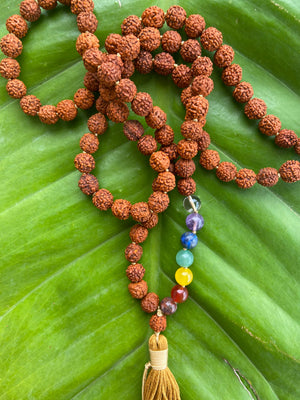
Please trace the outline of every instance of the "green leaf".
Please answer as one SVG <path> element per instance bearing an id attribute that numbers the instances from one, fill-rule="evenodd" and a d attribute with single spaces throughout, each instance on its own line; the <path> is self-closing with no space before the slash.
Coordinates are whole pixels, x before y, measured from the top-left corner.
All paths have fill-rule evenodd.
<path id="1" fill-rule="evenodd" d="M 1 267 L 0 302 L 0 400 L 47 399 L 51 400 L 140 399 L 142 369 L 148 360 L 147 341 L 150 334 L 149 319 L 127 292 L 126 263 L 123 253 L 129 241 L 128 233 L 133 221 L 117 221 L 110 212 L 99 212 L 77 187 L 79 172 L 74 170 L 73 159 L 79 151 L 78 140 L 87 131 L 86 120 L 94 111 L 80 112 L 76 121 L 47 126 L 23 114 L 17 101 L 9 98 L 5 90 L 6 80 L 0 79 L 1 180 L 0 185 Z M 183 400 L 203 399 L 207 400 L 226 399 L 296 400 L 300 398 L 299 379 L 300 374 L 299 283 L 300 193 L 298 184 L 279 182 L 272 190 L 256 185 L 249 191 L 240 190 L 234 183 L 221 183 L 212 172 L 198 168 L 196 172 L 197 192 L 201 199 L 205 226 L 199 234 L 200 243 L 194 251 L 195 259 L 193 266 L 194 280 L 189 289 L 189 298 L 168 321 L 169 365 L 178 380 Z M 256 96 L 266 101 L 269 113 L 278 115 L 284 128 L 297 130 L 299 124 L 300 86 L 300 8 L 297 2 L 290 0 L 265 1 L 249 0 L 195 2 L 187 0 L 176 3 L 184 6 L 188 14 L 201 13 L 209 26 L 215 26 L 223 32 L 224 41 L 235 48 L 235 61 L 243 67 L 243 80 L 251 82 Z M 24 50 L 19 59 L 22 69 L 21 77 L 27 85 L 28 93 L 37 95 L 44 104 L 55 104 L 63 98 L 71 98 L 78 87 L 83 87 L 84 68 L 74 46 L 78 35 L 75 16 L 60 3 L 56 10 L 42 13 L 40 20 L 30 25 L 30 33 L 23 40 Z M 292 150 L 278 149 L 272 139 L 259 134 L 256 122 L 248 121 L 243 113 L 243 107 L 232 100 L 232 89 L 221 84 L 220 69 L 213 72 L 215 91 L 209 96 L 210 106 L 206 128 L 212 138 L 211 149 L 218 149 L 222 159 L 235 162 L 237 166 L 258 170 L 266 166 L 278 168 L 288 159 L 299 159 Z M 126 141 L 120 125 L 110 123 L 108 131 L 101 137 L 95 173 L 102 187 L 108 188 L 116 198 L 126 198 L 133 202 L 146 200 L 151 192 L 151 183 L 155 175 L 148 165 L 148 160 L 137 151 L 135 143 Z M 170 194 L 171 204 L 145 242 L 143 260 L 150 290 L 158 293 L 161 298 L 168 296 L 173 285 L 176 267 L 175 256 L 180 247 L 179 237 L 184 231 L 186 214 L 182 206 L 182 197 L 174 191 Z M 176 141 L 180 140 L 180 126 L 184 118 L 184 110 L 180 102 L 180 93 L 169 78 L 134 75 L 138 90 L 149 91 L 156 105 L 161 106 L 168 115 L 168 122 L 176 132 Z M 125 17 L 133 13 L 140 16 L 145 6 L 139 1 L 95 0 L 95 11 L 100 23 L 97 32 L 102 48 L 106 35 L 112 32 L 120 33 L 120 24 Z M 18 2 L 2 0 L 0 30 L 3 37 L 6 17 L 18 12 Z M 166 11 L 173 2 L 158 0 L 156 4 Z"/>

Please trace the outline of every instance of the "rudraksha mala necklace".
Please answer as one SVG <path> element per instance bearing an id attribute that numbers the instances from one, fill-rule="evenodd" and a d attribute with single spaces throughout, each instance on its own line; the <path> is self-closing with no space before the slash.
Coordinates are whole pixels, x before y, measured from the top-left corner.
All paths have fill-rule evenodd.
<path id="1" fill-rule="evenodd" d="M 235 181 L 240 188 L 247 189 L 257 183 L 269 187 L 275 185 L 280 177 L 287 182 L 297 182 L 300 178 L 300 163 L 296 160 L 288 160 L 277 170 L 273 168 L 263 168 L 258 173 L 246 168 L 238 170 L 231 162 L 222 162 L 217 151 L 209 149 L 210 135 L 203 129 L 209 106 L 206 96 L 210 94 L 214 86 L 211 76 L 213 64 L 209 57 L 201 57 L 201 44 L 204 49 L 215 53 L 213 59 L 216 66 L 223 69 L 222 78 L 225 85 L 234 87 L 233 96 L 238 103 L 246 103 L 244 112 L 249 119 L 260 120 L 258 126 L 261 133 L 275 137 L 275 143 L 283 148 L 295 147 L 296 154 L 300 154 L 300 141 L 295 132 L 281 128 L 281 121 L 275 115 L 266 115 L 267 107 L 263 100 L 254 98 L 251 84 L 242 80 L 242 67 L 233 63 L 234 50 L 223 42 L 222 33 L 213 27 L 206 28 L 204 18 L 198 14 L 188 16 L 181 6 L 171 6 L 166 13 L 155 5 L 143 11 L 142 18 L 132 15 L 124 19 L 121 27 L 122 35 L 114 33 L 107 37 L 105 43 L 106 52 L 99 51 L 99 41 L 94 34 L 98 22 L 93 12 L 93 2 L 89 0 L 60 1 L 71 7 L 71 11 L 76 14 L 80 34 L 76 43 L 77 50 L 82 57 L 87 71 L 84 82 L 86 88 L 77 90 L 73 100 L 63 100 L 56 106 L 41 106 L 39 99 L 32 95 L 26 96 L 26 87 L 18 78 L 21 68 L 15 59 L 22 51 L 21 39 L 27 32 L 26 20 L 35 21 L 40 15 L 40 6 L 46 9 L 54 8 L 57 2 L 53 0 L 36 1 L 24 0 L 20 7 L 21 16 L 14 15 L 7 20 L 7 28 L 10 33 L 0 40 L 1 49 L 8 58 L 1 61 L 0 66 L 1 75 L 8 79 L 7 90 L 11 97 L 20 99 L 22 110 L 29 115 L 38 115 L 43 123 L 53 124 L 60 118 L 66 121 L 75 119 L 78 108 L 88 109 L 93 105 L 95 96 L 93 92 L 99 91 L 100 95 L 96 102 L 97 113 L 91 116 L 88 121 L 89 133 L 84 134 L 80 141 L 82 152 L 75 157 L 75 166 L 82 174 L 78 184 L 83 193 L 92 196 L 93 204 L 102 211 L 111 209 L 114 216 L 122 220 L 130 218 L 137 222 L 130 230 L 130 242 L 125 251 L 125 257 L 130 263 L 125 273 L 131 282 L 128 286 L 130 294 L 141 301 L 142 310 L 152 314 L 150 325 L 154 332 L 149 341 L 151 363 L 146 363 L 142 391 L 142 399 L 180 399 L 179 389 L 174 377 L 167 367 L 167 340 L 160 332 L 166 330 L 166 316 L 176 312 L 177 304 L 184 302 L 188 296 L 187 286 L 192 282 L 193 275 L 190 269 L 194 259 L 191 249 L 198 243 L 196 232 L 204 226 L 204 219 L 198 212 L 201 204 L 200 199 L 195 195 L 196 185 L 192 177 L 196 167 L 193 158 L 200 152 L 199 164 L 209 170 L 216 170 L 217 177 L 224 182 Z M 99 144 L 98 136 L 103 134 L 108 128 L 107 118 L 113 122 L 122 123 L 125 136 L 132 141 L 137 141 L 138 151 L 150 157 L 150 167 L 158 173 L 152 185 L 153 192 L 147 201 L 133 204 L 124 199 L 115 199 L 108 189 L 99 188 L 98 179 L 90 172 L 96 167 L 92 154 L 97 151 Z M 158 214 L 166 210 L 169 204 L 168 193 L 176 187 L 176 175 L 180 178 L 177 182 L 177 188 L 182 195 L 186 196 L 183 203 L 189 214 L 186 219 L 187 231 L 181 237 L 182 249 L 177 252 L 176 261 L 179 266 L 175 274 L 176 283 L 169 296 L 159 301 L 157 294 L 148 291 L 148 284 L 143 280 L 145 269 L 139 262 L 143 252 L 141 245 L 147 238 L 149 230 L 158 223 Z M 177 86 L 182 89 L 181 99 L 186 111 L 185 121 L 181 124 L 181 132 L 184 138 L 178 144 L 174 144 L 174 132 L 167 123 L 167 116 L 161 108 L 154 106 L 151 96 L 145 92 L 139 92 L 130 78 L 136 70 L 145 75 L 153 70 L 161 75 L 170 75 Z M 132 112 L 145 118 L 145 123 L 155 131 L 153 135 L 144 135 L 144 126 L 137 120 L 128 119 L 130 112 L 126 103 L 130 103 Z M 191 63 L 191 67 L 184 64 L 177 65 L 172 54 L 179 52 L 184 62 Z M 166 23 L 172 29 L 161 34 L 159 30 Z M 188 39 L 183 41 L 178 30 L 183 28 Z M 161 45 L 163 52 L 152 55 Z M 152 368 L 147 378 L 147 369 Z"/>

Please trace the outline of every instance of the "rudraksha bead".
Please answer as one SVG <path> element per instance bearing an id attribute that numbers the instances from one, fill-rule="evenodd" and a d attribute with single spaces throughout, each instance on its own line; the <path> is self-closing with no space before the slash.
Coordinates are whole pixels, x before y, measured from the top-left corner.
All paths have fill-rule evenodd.
<path id="1" fill-rule="evenodd" d="M 99 141 L 97 137 L 93 134 L 89 133 L 85 133 L 80 140 L 80 148 L 85 152 L 91 154 L 95 153 L 98 149 L 99 145 Z"/>
<path id="2" fill-rule="evenodd" d="M 71 2 L 71 0 L 57 0 L 62 4 L 63 4 L 67 6 L 70 6 Z"/>
<path id="3" fill-rule="evenodd" d="M 229 162 L 221 162 L 218 166 L 216 173 L 217 178 L 224 182 L 228 182 L 234 180 L 236 176 L 237 172 L 237 168 L 236 167 L 233 163 Z"/>
<path id="4" fill-rule="evenodd" d="M 18 79 L 11 79 L 10 81 L 9 79 L 6 85 L 6 89 L 9 96 L 16 99 L 19 99 L 25 96 L 27 91 L 26 85 L 20 80 Z"/>
<path id="5" fill-rule="evenodd" d="M 181 126 L 181 133 L 184 138 L 189 139 L 197 141 L 200 139 L 203 129 L 202 130 L 202 125 L 198 122 L 190 120 L 186 121 L 184 121 Z"/>
<path id="6" fill-rule="evenodd" d="M 282 129 L 275 138 L 275 144 L 283 148 L 289 148 L 295 146 L 295 145 L 297 142 L 298 138 L 296 134 L 293 130 L 283 129 Z"/>
<path id="7" fill-rule="evenodd" d="M 209 146 L 211 142 L 209 134 L 207 132 L 203 130 L 200 137 L 197 141 L 198 145 L 198 149 L 199 151 L 203 151 L 207 149 Z"/>
<path id="8" fill-rule="evenodd" d="M 158 106 L 154 106 L 150 113 L 145 117 L 145 121 L 149 127 L 153 128 L 154 129 L 159 129 L 163 127 L 166 123 L 167 117 L 166 113 L 159 107 Z"/>
<path id="9" fill-rule="evenodd" d="M 86 32 L 94 33 L 96 30 L 98 25 L 98 21 L 97 18 L 93 12 L 92 12 L 86 11 L 88 12 L 80 12 L 77 17 L 77 23 L 78 29 L 81 33 Z"/>
<path id="10" fill-rule="evenodd" d="M 294 147 L 296 153 L 299 154 L 300 154 L 300 138 L 298 138 L 296 143 Z"/>
<path id="11" fill-rule="evenodd" d="M 13 34 L 9 33 L 1 38 L 0 45 L 0 47 L 2 51 L 7 57 L 16 58 L 22 53 L 23 47 L 21 40 Z"/>
<path id="12" fill-rule="evenodd" d="M 169 197 L 167 194 L 160 191 L 154 191 L 150 196 L 148 200 L 148 204 L 150 209 L 156 213 L 160 213 L 165 211 L 168 207 L 169 203 Z"/>
<path id="13" fill-rule="evenodd" d="M 128 139 L 132 141 L 136 141 L 140 139 L 144 133 L 144 129 L 142 124 L 139 121 L 135 120 L 129 120 L 125 122 L 123 126 L 123 131 L 125 135 Z"/>
<path id="14" fill-rule="evenodd" d="M 75 168 L 79 170 L 80 172 L 84 173 L 88 173 L 92 171 L 95 167 L 95 161 L 92 155 L 91 155 L 87 153 L 80 153 L 75 157 L 74 162 Z"/>
<path id="15" fill-rule="evenodd" d="M 167 172 L 163 172 L 159 173 L 156 179 L 156 186 L 158 189 L 156 190 L 163 192 L 168 192 L 174 189 L 176 185 L 175 177 L 171 172 L 165 171 Z"/>
<path id="16" fill-rule="evenodd" d="M 20 74 L 21 70 L 20 66 L 17 60 L 10 58 L 5 58 L 1 60 L 0 65 L 0 72 L 1 76 L 7 79 L 14 79 L 18 78 L 19 74 Z"/>
<path id="17" fill-rule="evenodd" d="M 167 24 L 170 28 L 178 30 L 184 26 L 186 19 L 186 12 L 182 7 L 175 5 L 170 7 L 167 11 L 165 18 Z"/>
<path id="18" fill-rule="evenodd" d="M 107 101 L 108 102 L 115 100 L 116 98 L 115 86 L 107 87 L 101 85 L 103 84 L 100 84 L 99 87 L 99 93 L 103 100 Z"/>
<path id="19" fill-rule="evenodd" d="M 106 37 L 104 45 L 107 52 L 110 53 L 114 53 L 114 54 L 118 53 L 118 52 L 120 48 L 122 37 L 121 35 L 115 33 L 111 33 Z"/>
<path id="20" fill-rule="evenodd" d="M 76 41 L 76 49 L 78 53 L 82 56 L 87 49 L 92 48 L 99 48 L 99 41 L 97 37 L 93 34 L 89 32 L 84 32 L 79 35 Z"/>
<path id="21" fill-rule="evenodd" d="M 129 78 L 133 75 L 135 71 L 135 67 L 133 61 L 131 60 L 124 60 L 123 63 L 122 75 L 120 76 L 123 78 Z"/>
<path id="22" fill-rule="evenodd" d="M 167 326 L 167 321 L 165 316 L 164 315 L 162 316 L 153 315 L 150 320 L 149 323 L 151 329 L 155 332 L 161 332 L 165 330 Z"/>
<path id="23" fill-rule="evenodd" d="M 146 281 L 142 280 L 142 281 L 135 283 L 130 283 L 128 286 L 129 291 L 132 297 L 137 299 L 141 299 L 147 294 L 148 288 Z"/>
<path id="24" fill-rule="evenodd" d="M 150 218 L 151 214 L 151 212 L 149 208 L 148 203 L 144 202 L 139 202 L 132 205 L 130 211 L 132 218 L 136 221 L 141 223 L 145 222 Z"/>
<path id="25" fill-rule="evenodd" d="M 172 74 L 172 79 L 176 86 L 180 88 L 184 88 L 190 85 L 191 82 L 193 77 L 191 70 L 188 66 L 184 64 L 179 65 L 173 69 Z"/>
<path id="26" fill-rule="evenodd" d="M 147 239 L 148 233 L 148 229 L 143 226 L 139 224 L 135 224 L 130 230 L 130 231 L 129 235 L 132 241 L 133 242 L 137 243 L 141 243 L 145 241 Z"/>
<path id="27" fill-rule="evenodd" d="M 94 205 L 99 209 L 105 211 L 112 207 L 113 203 L 113 196 L 109 190 L 102 188 L 94 193 L 92 200 Z"/>
<path id="28" fill-rule="evenodd" d="M 138 36 L 141 31 L 143 27 L 141 21 L 138 16 L 134 15 L 131 15 L 126 18 L 123 21 L 121 25 L 122 34 L 124 35 L 133 34 L 136 36 Z"/>
<path id="29" fill-rule="evenodd" d="M 135 60 L 134 64 L 137 71 L 142 74 L 147 74 L 151 72 L 153 68 L 153 62 L 152 55 L 149 51 L 141 50 L 139 55 L 138 56 Z"/>
<path id="30" fill-rule="evenodd" d="M 169 145 L 173 142 L 174 138 L 174 132 L 172 128 L 168 125 L 165 125 L 159 129 L 158 128 L 155 132 L 155 137 L 156 141 L 162 145 L 166 145 L 165 146 Z"/>
<path id="31" fill-rule="evenodd" d="M 125 257 L 129 262 L 134 263 L 138 262 L 142 256 L 143 252 L 143 250 L 141 246 L 135 243 L 131 243 L 126 247 L 125 252 Z"/>
<path id="32" fill-rule="evenodd" d="M 150 52 L 156 50 L 160 45 L 160 31 L 156 28 L 150 27 L 146 27 L 141 30 L 141 31 L 138 37 L 139 39 L 141 48 L 145 50 Z"/>
<path id="33" fill-rule="evenodd" d="M 205 21 L 203 17 L 201 15 L 197 14 L 192 14 L 186 19 L 185 24 L 185 28 L 184 28 L 186 33 L 189 38 L 195 38 L 199 37 L 205 28 Z"/>
<path id="34" fill-rule="evenodd" d="M 198 151 L 198 146 L 196 141 L 191 140 L 187 140 L 183 139 L 184 140 L 179 141 L 177 145 L 177 150 L 180 157 L 184 159 L 189 159 L 189 160 L 193 158 L 197 155 Z"/>
<path id="35" fill-rule="evenodd" d="M 141 306 L 143 311 L 147 313 L 152 313 L 156 311 L 158 307 L 159 303 L 159 299 L 158 295 L 152 292 L 148 293 L 147 293 L 145 297 L 141 300 Z"/>
<path id="36" fill-rule="evenodd" d="M 203 151 L 200 156 L 199 161 L 200 165 L 204 168 L 208 170 L 211 170 L 217 167 L 220 162 L 220 157 L 218 152 L 214 150 L 208 150 L 210 149 Z"/>
<path id="37" fill-rule="evenodd" d="M 300 162 L 297 160 L 288 160 L 280 167 L 278 172 L 279 172 L 281 179 L 286 182 L 292 183 L 297 181 L 300 180 Z"/>
<path id="38" fill-rule="evenodd" d="M 94 175 L 90 174 L 82 174 L 81 178 L 79 180 L 78 185 L 80 189 L 83 193 L 87 195 L 91 195 L 99 189 L 99 184 L 97 179 Z"/>
<path id="39" fill-rule="evenodd" d="M 184 107 L 186 107 L 188 100 L 192 97 L 193 97 L 192 89 L 191 85 L 182 90 L 180 98 L 181 98 L 181 101 Z"/>
<path id="40" fill-rule="evenodd" d="M 158 172 L 163 172 L 168 169 L 168 168 L 170 164 L 170 160 L 166 153 L 165 153 L 161 151 L 157 151 L 157 152 L 152 153 L 149 160 L 150 165 L 152 169 Z"/>
<path id="41" fill-rule="evenodd" d="M 196 166 L 195 165 L 194 161 L 192 160 L 182 159 L 182 158 L 175 162 L 175 171 L 176 175 L 183 178 L 187 178 L 192 176 L 195 171 Z"/>
<path id="42" fill-rule="evenodd" d="M 104 84 L 105 86 L 110 87 L 115 85 L 115 83 L 121 79 L 121 69 L 118 65 L 113 62 L 106 62 L 102 64 L 101 64 L 98 69 L 97 75 L 99 82 Z"/>
<path id="43" fill-rule="evenodd" d="M 216 50 L 222 45 L 223 39 L 222 33 L 220 31 L 213 27 L 209 27 L 202 32 L 201 37 L 201 43 L 204 49 L 212 52 Z"/>
<path id="44" fill-rule="evenodd" d="M 58 117 L 64 121 L 70 121 L 75 119 L 77 115 L 77 109 L 74 102 L 71 100 L 67 99 L 61 101 L 57 104 L 56 109 Z"/>
<path id="45" fill-rule="evenodd" d="M 193 96 L 197 95 L 201 95 L 205 97 L 209 95 L 212 91 L 214 87 L 214 84 L 212 79 L 204 75 L 199 75 L 201 76 L 196 76 L 194 79 L 191 87 Z"/>
<path id="46" fill-rule="evenodd" d="M 185 178 L 178 180 L 177 184 L 177 188 L 180 194 L 184 196 L 189 196 L 193 194 L 196 190 L 196 184 L 192 177 L 191 179 L 189 176 L 189 178 Z"/>
<path id="47" fill-rule="evenodd" d="M 151 112 L 153 108 L 153 104 L 151 96 L 148 93 L 144 92 L 138 92 L 131 104 L 132 107 L 132 111 L 136 114 L 140 116 L 146 116 Z"/>
<path id="48" fill-rule="evenodd" d="M 223 70 L 221 77 L 225 85 L 230 86 L 235 86 L 239 84 L 242 78 L 242 69 L 239 64 L 231 64 Z"/>
<path id="49" fill-rule="evenodd" d="M 100 113 L 99 113 L 92 115 L 88 120 L 88 128 L 92 133 L 100 135 L 104 133 L 106 130 L 108 126 L 107 120 L 106 119 L 104 115 Z"/>
<path id="50" fill-rule="evenodd" d="M 129 218 L 130 214 L 131 204 L 128 200 L 124 199 L 116 199 L 111 207 L 112 212 L 114 216 L 121 220 L 125 220 Z"/>
<path id="51" fill-rule="evenodd" d="M 172 53 L 176 53 L 180 48 L 182 40 L 181 36 L 178 32 L 170 30 L 165 32 L 162 36 L 161 43 L 162 48 L 165 52 Z"/>
<path id="52" fill-rule="evenodd" d="M 247 189 L 253 186 L 256 182 L 256 175 L 254 171 L 253 170 L 244 168 L 239 170 L 236 175 L 236 180 L 235 180 L 238 186 L 243 189 Z"/>
<path id="53" fill-rule="evenodd" d="M 142 22 L 144 26 L 148 27 L 161 28 L 165 22 L 165 18 L 164 11 L 160 8 L 156 6 L 152 6 L 144 10 L 141 17 Z"/>
<path id="54" fill-rule="evenodd" d="M 25 0 L 21 2 L 20 7 L 20 13 L 22 17 L 26 20 L 30 22 L 33 22 L 38 20 L 41 14 L 41 10 L 39 6 L 35 0 Z"/>
<path id="55" fill-rule="evenodd" d="M 90 108 L 93 106 L 95 98 L 94 99 L 94 95 L 92 92 L 85 88 L 79 88 L 74 95 L 74 102 L 78 108 L 83 109 L 85 110 Z"/>
<path id="56" fill-rule="evenodd" d="M 55 8 L 57 5 L 57 0 L 37 0 L 40 7 L 41 7 L 46 10 L 50 10 Z"/>
<path id="57" fill-rule="evenodd" d="M 149 230 L 156 226 L 158 223 L 158 215 L 156 213 L 152 213 L 150 218 L 145 222 L 142 225 Z"/>
<path id="58" fill-rule="evenodd" d="M 78 14 L 82 12 L 92 12 L 94 8 L 94 4 L 92 0 L 71 0 L 70 6 L 71 8 L 71 12 L 75 14 Z"/>
<path id="59" fill-rule="evenodd" d="M 150 155 L 157 150 L 157 144 L 154 138 L 150 135 L 145 135 L 141 137 L 138 142 L 138 149 L 142 154 L 146 155 Z"/>
<path id="60" fill-rule="evenodd" d="M 46 124 L 55 124 L 59 119 L 58 115 L 57 114 L 56 107 L 51 105 L 46 105 L 41 107 L 40 108 L 38 114 L 40 121 Z"/>
<path id="61" fill-rule="evenodd" d="M 186 110 L 186 120 L 188 120 L 201 119 L 201 117 L 205 117 L 208 111 L 209 105 L 207 99 L 201 96 L 192 96 L 187 103 Z"/>
<path id="62" fill-rule="evenodd" d="M 27 23 L 26 23 L 25 19 L 20 16 L 20 15 L 15 14 L 11 16 L 6 20 L 6 27 L 9 33 L 11 33 L 15 34 L 18 38 L 22 38 L 26 36 L 28 29 Z"/>
<path id="63" fill-rule="evenodd" d="M 106 59 L 106 55 L 103 53 L 97 48 L 92 47 L 94 48 L 87 49 L 84 53 L 82 59 L 83 57 L 83 62 L 86 69 L 91 72 L 97 72 L 97 69 L 99 65 L 103 63 Z"/>
<path id="64" fill-rule="evenodd" d="M 24 96 L 20 101 L 20 105 L 24 113 L 31 116 L 36 116 L 41 106 L 41 102 L 40 101 L 36 96 L 32 95 L 27 95 L 29 96 Z"/>
<path id="65" fill-rule="evenodd" d="M 278 171 L 274 168 L 267 167 L 262 169 L 258 172 L 258 173 L 256 177 L 257 179 L 257 181 L 260 185 L 268 187 L 274 186 L 278 181 L 279 177 L 278 176 Z"/>
<path id="66" fill-rule="evenodd" d="M 140 42 L 138 38 L 133 34 L 129 34 L 121 38 L 120 46 L 118 51 L 121 56 L 123 60 L 133 60 L 137 58 L 140 52 Z"/>
<path id="67" fill-rule="evenodd" d="M 97 74 L 89 71 L 87 71 L 84 77 L 84 79 L 83 83 L 86 88 L 91 91 L 94 92 L 98 91 L 99 87 L 99 83 L 97 78 Z"/>
<path id="68" fill-rule="evenodd" d="M 113 122 L 117 123 L 121 123 L 125 122 L 128 118 L 129 114 L 129 110 L 127 105 L 123 102 L 117 100 L 115 101 L 110 101 L 106 109 L 106 114 L 109 119 Z"/>
<path id="69" fill-rule="evenodd" d="M 175 62 L 174 58 L 170 54 L 166 52 L 162 52 L 155 55 L 153 63 L 154 69 L 158 74 L 165 76 L 171 73 L 173 73 L 172 72 L 174 68 Z"/>
<path id="70" fill-rule="evenodd" d="M 192 72 L 193 76 L 204 75 L 209 76 L 212 74 L 213 68 L 213 64 L 209 57 L 203 56 L 205 57 L 198 57 L 193 63 L 191 67 Z"/>
<path id="71" fill-rule="evenodd" d="M 135 86 L 134 82 L 129 79 L 121 79 L 117 85 L 116 86 L 115 90 L 117 97 L 120 101 L 127 102 L 132 102 L 137 92 L 136 86 Z"/>
<path id="72" fill-rule="evenodd" d="M 129 280 L 134 283 L 140 282 L 143 278 L 145 273 L 145 270 L 142 264 L 136 263 L 138 264 L 130 264 L 126 270 L 126 274 Z"/>
<path id="73" fill-rule="evenodd" d="M 244 112 L 246 116 L 250 119 L 259 119 L 263 118 L 266 114 L 267 110 L 267 107 L 265 103 L 262 99 L 256 98 L 254 98 L 250 100 L 249 101 L 245 106 Z"/>
<path id="74" fill-rule="evenodd" d="M 117 54 L 108 54 L 104 53 L 105 57 L 105 62 L 111 62 L 118 66 L 122 72 L 124 65 L 122 58 Z"/>
<path id="75" fill-rule="evenodd" d="M 188 39 L 181 45 L 180 54 L 184 61 L 190 63 L 191 63 L 201 56 L 201 46 L 199 42 L 197 40 L 193 39 Z"/>
<path id="76" fill-rule="evenodd" d="M 253 89 L 251 84 L 247 82 L 240 82 L 235 88 L 233 92 L 233 96 L 236 101 L 240 103 L 245 103 L 249 101 L 252 97 L 254 93 Z"/>
<path id="77" fill-rule="evenodd" d="M 225 44 L 218 48 L 214 55 L 214 63 L 220 68 L 224 68 L 230 66 L 234 58 L 234 51 L 232 47 L 228 45 Z"/>
<path id="78" fill-rule="evenodd" d="M 160 150 L 167 154 L 170 160 L 173 160 L 177 158 L 178 156 L 177 145 L 174 143 L 169 144 L 171 145 L 165 146 L 161 146 Z"/>
<path id="79" fill-rule="evenodd" d="M 280 119 L 275 116 L 270 114 L 261 119 L 258 125 L 260 131 L 264 134 L 268 136 L 276 135 L 279 131 L 281 128 L 281 123 Z"/>

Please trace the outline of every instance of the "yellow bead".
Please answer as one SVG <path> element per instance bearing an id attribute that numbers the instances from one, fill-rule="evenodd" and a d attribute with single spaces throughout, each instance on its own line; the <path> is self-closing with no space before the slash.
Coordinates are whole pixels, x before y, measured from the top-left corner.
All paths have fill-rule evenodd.
<path id="1" fill-rule="evenodd" d="M 180 267 L 182 268 L 178 268 L 175 274 L 175 278 L 177 283 L 182 286 L 186 286 L 190 284 L 191 283 L 193 279 L 193 275 L 192 271 L 188 268 Z"/>

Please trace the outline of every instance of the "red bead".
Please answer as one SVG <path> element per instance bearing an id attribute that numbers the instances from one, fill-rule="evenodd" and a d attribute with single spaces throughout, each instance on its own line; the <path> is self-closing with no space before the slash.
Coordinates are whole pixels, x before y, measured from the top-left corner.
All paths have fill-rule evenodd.
<path id="1" fill-rule="evenodd" d="M 186 301 L 188 297 L 188 292 L 187 288 L 180 285 L 176 285 L 172 288 L 171 292 L 171 296 L 176 303 L 182 303 Z"/>

